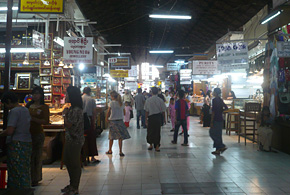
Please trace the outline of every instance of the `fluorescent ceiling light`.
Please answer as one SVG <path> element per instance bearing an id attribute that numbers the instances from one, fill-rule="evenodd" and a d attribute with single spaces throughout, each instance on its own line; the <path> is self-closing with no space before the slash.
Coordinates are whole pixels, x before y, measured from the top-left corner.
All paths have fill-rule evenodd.
<path id="1" fill-rule="evenodd" d="M 84 64 L 79 64 L 79 68 L 78 66 L 79 70 L 83 71 L 81 70 L 84 70 L 85 66 Z"/>
<path id="2" fill-rule="evenodd" d="M 282 10 L 277 11 L 279 12 L 274 12 L 274 15 L 270 14 L 270 16 L 268 16 L 263 20 L 262 20 L 261 24 L 264 24 L 268 22 L 282 13 Z"/>
<path id="3" fill-rule="evenodd" d="M 44 52 L 44 49 L 34 48 L 11 48 L 10 52 L 13 53 L 37 53 Z M 6 53 L 5 48 L 0 48 L 0 53 Z"/>
<path id="4" fill-rule="evenodd" d="M 9 9 L 6 7 L 0 7 L 0 11 L 7 11 Z M 12 7 L 12 10 L 18 10 L 18 7 Z"/>
<path id="5" fill-rule="evenodd" d="M 59 37 L 55 37 L 54 40 L 54 42 L 58 44 L 63 47 L 64 47 L 64 40 L 63 39 Z"/>
<path id="6" fill-rule="evenodd" d="M 166 19 L 187 19 L 187 20 L 191 19 L 191 16 L 181 15 L 159 15 L 153 14 L 148 16 L 151 18 Z"/>
<path id="7" fill-rule="evenodd" d="M 185 62 L 184 60 L 176 60 L 175 63 L 182 64 L 186 63 Z"/>
<path id="8" fill-rule="evenodd" d="M 174 53 L 174 51 L 172 50 L 153 50 L 149 51 L 149 53 L 156 54 L 161 54 L 161 53 L 165 54 Z"/>
<path id="9" fill-rule="evenodd" d="M 150 67 L 160 68 L 164 68 L 164 66 L 162 65 L 151 65 Z"/>

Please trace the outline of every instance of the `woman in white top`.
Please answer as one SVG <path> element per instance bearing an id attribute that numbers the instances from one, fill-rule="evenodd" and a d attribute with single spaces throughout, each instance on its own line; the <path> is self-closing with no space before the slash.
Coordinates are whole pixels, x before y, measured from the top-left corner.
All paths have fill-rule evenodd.
<path id="1" fill-rule="evenodd" d="M 128 139 L 131 137 L 130 136 L 124 123 L 123 120 L 125 112 L 123 104 L 121 97 L 116 91 L 112 91 L 110 94 L 112 100 L 109 105 L 109 107 L 106 118 L 106 121 L 109 122 L 109 141 L 110 139 L 109 146 L 109 150 L 105 153 L 108 154 L 112 154 L 112 148 L 114 139 L 115 140 L 119 140 L 119 153 L 121 157 L 125 156 L 123 152 L 122 151 L 122 142 L 124 139 Z"/>

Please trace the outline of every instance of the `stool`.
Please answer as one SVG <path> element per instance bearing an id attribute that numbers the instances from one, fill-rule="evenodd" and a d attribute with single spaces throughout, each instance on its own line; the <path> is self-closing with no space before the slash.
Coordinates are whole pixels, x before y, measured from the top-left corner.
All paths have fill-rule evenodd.
<path id="1" fill-rule="evenodd" d="M 239 127 L 240 121 L 239 122 L 240 116 L 240 114 L 238 109 L 234 109 L 230 111 L 227 114 L 227 120 L 226 129 L 226 133 L 227 135 L 229 131 L 229 136 L 231 135 L 231 131 L 239 132 L 237 131 L 239 131 Z M 234 126 L 236 127 L 232 128 L 232 124 L 236 125 Z M 232 116 L 234 116 L 234 120 L 232 120 Z"/>
<path id="2" fill-rule="evenodd" d="M 6 186 L 7 185 L 6 178 L 7 164 L 1 164 L 0 167 L 0 189 L 4 189 Z"/>

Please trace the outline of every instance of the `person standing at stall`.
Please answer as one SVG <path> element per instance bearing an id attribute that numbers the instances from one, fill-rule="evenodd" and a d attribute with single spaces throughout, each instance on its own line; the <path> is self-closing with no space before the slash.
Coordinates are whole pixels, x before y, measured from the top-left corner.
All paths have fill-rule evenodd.
<path id="1" fill-rule="evenodd" d="M 100 161 L 94 158 L 96 157 L 93 156 L 98 156 L 98 153 L 96 140 L 97 136 L 96 131 L 96 121 L 97 111 L 96 104 L 95 100 L 91 97 L 91 91 L 90 87 L 85 87 L 83 90 L 82 100 L 83 102 L 84 125 L 85 134 L 87 135 L 85 139 L 87 140 L 88 156 L 91 157 L 91 162 L 95 163 L 99 163 Z"/>
<path id="2" fill-rule="evenodd" d="M 69 86 L 66 91 L 66 102 L 71 104 L 71 108 L 65 108 L 63 112 L 64 122 L 64 126 L 66 130 L 65 136 L 64 155 L 64 162 L 67 168 L 69 174 L 70 180 L 70 184 L 60 191 L 67 195 L 74 194 L 78 194 L 78 190 L 81 176 L 81 163 L 80 159 L 81 155 L 81 150 L 85 140 L 84 135 L 84 129 L 83 104 L 81 94 L 79 88 L 73 86 Z"/>
<path id="3" fill-rule="evenodd" d="M 31 118 L 28 109 L 18 104 L 18 99 L 13 92 L 6 92 L 2 97 L 1 101 L 10 111 L 8 116 L 8 120 L 7 129 L 6 129 L 0 133 L 0 136 L 7 136 L 6 140 L 7 146 L 7 168 L 8 176 L 7 189 L 27 189 L 31 187 L 31 178 L 30 165 L 32 149 L 32 141 L 30 131 L 30 122 Z"/>
<path id="4" fill-rule="evenodd" d="M 136 109 L 137 113 L 137 129 L 140 129 L 140 116 L 141 118 L 141 123 L 142 127 L 146 128 L 145 119 L 145 112 L 144 107 L 146 99 L 144 95 L 142 93 L 142 89 L 140 88 L 138 88 L 138 94 L 139 95 L 135 96 Z"/>
<path id="5" fill-rule="evenodd" d="M 49 123 L 49 107 L 45 104 L 44 97 L 44 92 L 42 88 L 38 86 L 33 89 L 32 94 L 32 101 L 29 102 L 26 106 L 29 110 L 31 118 L 30 129 L 31 136 L 32 140 L 32 145 L 31 168 L 31 174 L 32 186 L 37 186 L 38 184 L 42 179 L 42 153 L 44 141 L 45 137 L 42 125 L 50 124 Z"/>
<path id="6" fill-rule="evenodd" d="M 161 140 L 160 134 L 162 121 L 162 117 L 166 125 L 165 114 L 166 106 L 164 101 L 156 95 L 158 95 L 158 88 L 154 87 L 153 86 L 152 91 L 153 96 L 147 100 L 146 99 L 145 108 L 146 113 L 145 118 L 147 129 L 147 141 L 150 145 L 148 149 L 148 150 L 152 150 L 154 144 L 155 151 L 160 152 L 160 138 Z"/>
<path id="7" fill-rule="evenodd" d="M 224 110 L 228 109 L 227 105 L 224 102 L 221 98 L 221 89 L 219 88 L 215 88 L 213 94 L 214 98 L 215 97 L 212 101 L 212 112 L 211 123 L 209 132 L 210 136 L 214 142 L 214 143 L 213 147 L 216 148 L 216 151 L 213 151 L 212 154 L 217 155 L 218 155 L 224 152 L 227 148 L 223 143 L 222 136 L 223 121 L 223 117 L 222 115 Z"/>
<path id="8" fill-rule="evenodd" d="M 169 107 L 171 96 L 170 98 L 169 92 L 167 89 L 165 92 L 165 99 L 166 109 L 167 119 L 166 117 L 168 124 L 170 122 L 169 119 L 170 112 L 169 111 Z"/>

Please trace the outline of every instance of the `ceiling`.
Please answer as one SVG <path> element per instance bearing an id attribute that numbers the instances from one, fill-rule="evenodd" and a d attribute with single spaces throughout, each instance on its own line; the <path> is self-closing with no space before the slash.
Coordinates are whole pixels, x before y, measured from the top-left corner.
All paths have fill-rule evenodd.
<path id="1" fill-rule="evenodd" d="M 145 61 L 154 64 L 164 64 L 177 58 L 176 54 L 190 54 L 202 52 L 206 52 L 215 42 L 229 31 L 235 31 L 242 30 L 242 26 L 260 10 L 267 4 L 268 0 L 76 0 L 86 18 L 92 21 L 97 21 L 97 25 L 93 25 L 93 34 L 103 36 L 110 43 L 115 43 L 122 44 L 122 47 L 114 48 L 110 48 L 111 51 L 125 53 L 130 52 L 134 63 L 138 64 Z M 192 15 L 192 20 L 172 20 L 152 19 L 147 15 L 152 13 L 165 13 L 185 15 Z M 175 54 L 149 54 L 149 49 L 173 49 Z"/>

